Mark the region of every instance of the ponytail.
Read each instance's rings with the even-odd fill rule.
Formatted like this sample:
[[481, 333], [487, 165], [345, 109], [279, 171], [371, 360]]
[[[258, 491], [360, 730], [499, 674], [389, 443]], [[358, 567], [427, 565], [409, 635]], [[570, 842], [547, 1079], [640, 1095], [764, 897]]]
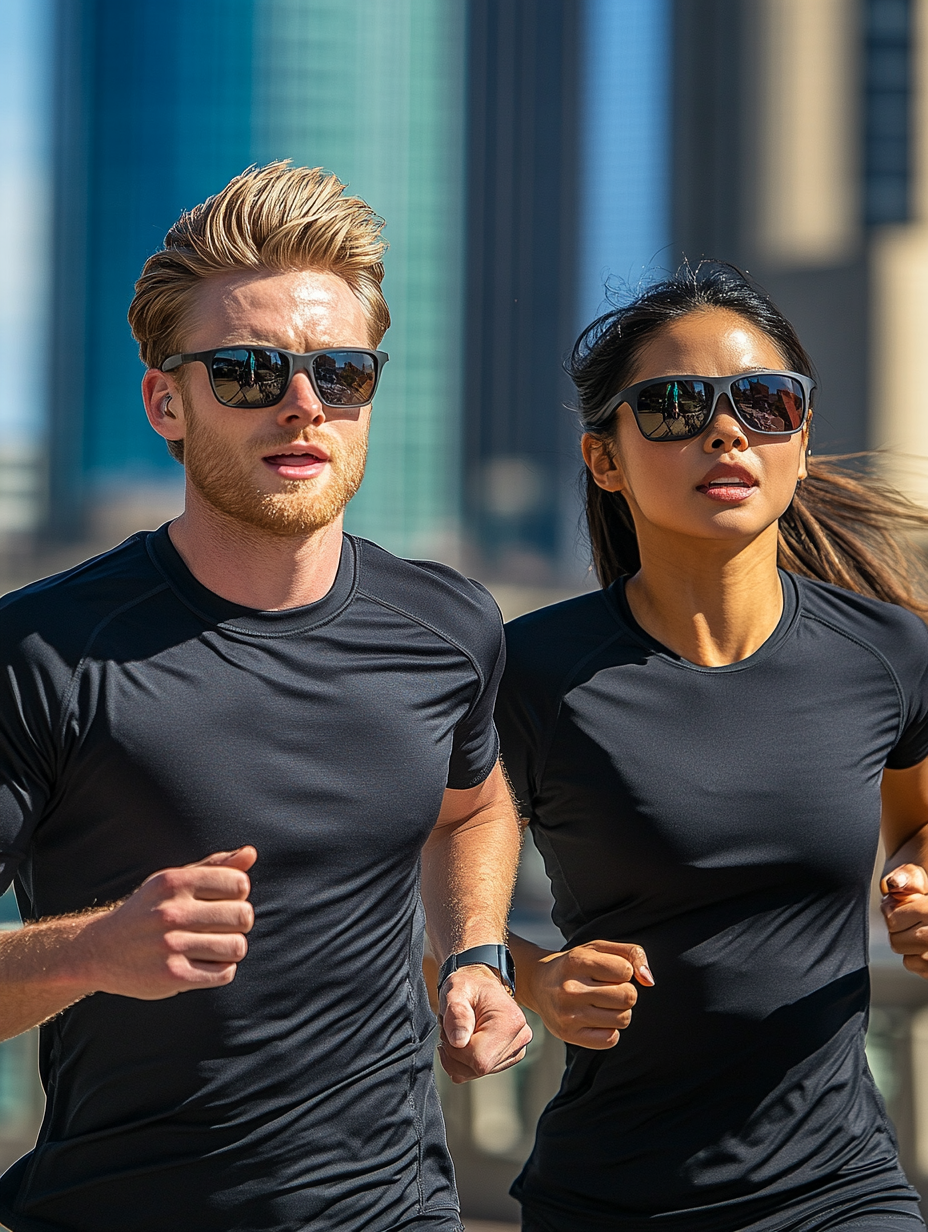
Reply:
[[[871, 474], [863, 473], [852, 464], [862, 456], [809, 458], [808, 473], [779, 522], [778, 563], [783, 569], [907, 608], [928, 620], [928, 578], [921, 551], [906, 536], [928, 532], [928, 513]], [[792, 326], [764, 292], [737, 268], [725, 262], [703, 261], [694, 269], [685, 264], [671, 277], [648, 288], [629, 303], [604, 314], [581, 335], [566, 366], [578, 392], [582, 428], [605, 439], [614, 432], [614, 414], [603, 420], [601, 410], [613, 395], [630, 383], [638, 358], [648, 342], [670, 322], [695, 311], [718, 307], [738, 314], [771, 339], [792, 371], [813, 376], [811, 361]], [[640, 558], [632, 514], [622, 494], [603, 491], [586, 471], [585, 509], [595, 571], [603, 587], [640, 569]]]

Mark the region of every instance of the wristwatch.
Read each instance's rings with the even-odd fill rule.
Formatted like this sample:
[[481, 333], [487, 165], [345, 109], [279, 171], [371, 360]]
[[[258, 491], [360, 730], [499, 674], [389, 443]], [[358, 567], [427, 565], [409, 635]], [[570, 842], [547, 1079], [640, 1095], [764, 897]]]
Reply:
[[439, 994], [446, 979], [459, 968], [469, 965], [487, 965], [498, 973], [501, 982], [511, 996], [515, 997], [515, 984], [516, 972], [513, 958], [506, 944], [488, 944], [469, 948], [459, 953], [450, 955], [441, 966], [438, 979]]

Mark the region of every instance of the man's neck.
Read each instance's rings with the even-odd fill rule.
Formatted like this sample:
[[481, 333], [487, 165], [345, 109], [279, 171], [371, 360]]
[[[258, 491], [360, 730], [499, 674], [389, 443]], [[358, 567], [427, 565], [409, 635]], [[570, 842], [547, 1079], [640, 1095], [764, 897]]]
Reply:
[[234, 603], [264, 611], [281, 610], [307, 605], [324, 597], [332, 587], [338, 570], [342, 541], [342, 515], [327, 526], [304, 536], [286, 536], [269, 533], [221, 513], [206, 502], [188, 485], [185, 512], [168, 527], [171, 541], [196, 579], [209, 590]]

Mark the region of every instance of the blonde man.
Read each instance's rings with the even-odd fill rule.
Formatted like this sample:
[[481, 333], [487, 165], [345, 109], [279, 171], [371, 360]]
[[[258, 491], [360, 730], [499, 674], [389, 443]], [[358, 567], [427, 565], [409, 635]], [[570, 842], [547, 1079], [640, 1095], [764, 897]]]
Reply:
[[15, 1232], [290, 1232], [297, 1229], [459, 1229], [457, 1201], [431, 1074], [434, 1021], [423, 984], [420, 891], [445, 978], [441, 990], [443, 1064], [459, 1082], [517, 1062], [531, 1034], [511, 995], [504, 927], [520, 838], [498, 761], [492, 709], [503, 653], [499, 615], [486, 592], [443, 565], [406, 562], [342, 532], [343, 510], [362, 480], [372, 399], [386, 356], [377, 349], [390, 320], [381, 291], [381, 221], [330, 174], [277, 164], [247, 172], [176, 223], [139, 278], [129, 318], [147, 369], [142, 390], [148, 419], [186, 469], [186, 507], [180, 518], [75, 569], [7, 597], [0, 606], [4, 669], [0, 686], [0, 890], [14, 880], [27, 928], [0, 941], [0, 1039], [43, 1022], [41, 1052], [48, 1107], [37, 1147], [0, 1180], [0, 1218]]

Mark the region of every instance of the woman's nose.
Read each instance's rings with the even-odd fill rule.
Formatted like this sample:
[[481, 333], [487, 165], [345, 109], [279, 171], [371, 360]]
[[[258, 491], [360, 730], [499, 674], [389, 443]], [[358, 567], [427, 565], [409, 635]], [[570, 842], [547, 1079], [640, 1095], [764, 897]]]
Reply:
[[744, 450], [748, 443], [743, 427], [735, 414], [734, 409], [727, 396], [723, 395], [719, 400], [712, 418], [704, 434], [704, 446], [707, 452], [726, 452], [730, 450]]

